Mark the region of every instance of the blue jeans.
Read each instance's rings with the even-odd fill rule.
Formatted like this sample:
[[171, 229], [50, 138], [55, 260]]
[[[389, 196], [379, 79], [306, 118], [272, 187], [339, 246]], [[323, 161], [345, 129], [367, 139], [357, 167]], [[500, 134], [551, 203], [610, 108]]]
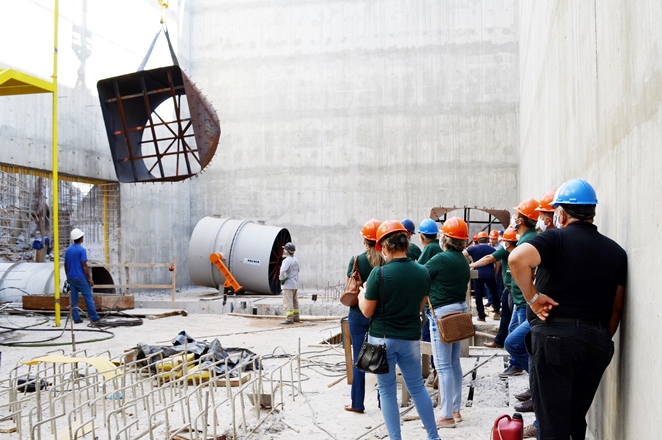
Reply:
[[[526, 317], [526, 306], [519, 306], [521, 307], [514, 306], [515, 310], [512, 311], [512, 315], [509, 327], [508, 328], [509, 334], [504, 343], [504, 347], [511, 355], [509, 363], [516, 368], [523, 369], [528, 369], [528, 365], [519, 364], [513, 355], [508, 348], [508, 341], [515, 330], [521, 325], [525, 322], [527, 322]], [[511, 343], [513, 345], [519, 345], [514, 339]]]
[[421, 365], [420, 340], [407, 340], [387, 338], [377, 338], [369, 335], [369, 342], [375, 344], [386, 343], [389, 373], [376, 375], [380, 394], [382, 411], [386, 426], [391, 440], [401, 440], [400, 414], [397, 398], [396, 363], [399, 367], [406, 386], [413, 400], [419, 416], [426, 430], [428, 440], [436, 440], [440, 439], [436, 425], [432, 402], [423, 382]]
[[[364, 340], [365, 335], [368, 329], [370, 320], [363, 315], [360, 310], [350, 309], [348, 317], [348, 322], [351, 339], [353, 358], [354, 362], [357, 359]], [[365, 373], [360, 371], [354, 365], [353, 370], [353, 375], [351, 387], [351, 408], [358, 410], [364, 411], [365, 385]]]
[[529, 373], [529, 355], [526, 348], [525, 339], [531, 328], [529, 322], [525, 320], [522, 324], [517, 327], [514, 331], [509, 334], [505, 341], [504, 347], [511, 356], [510, 364], [517, 368], [523, 369]]
[[79, 293], [83, 296], [87, 310], [87, 314], [91, 321], [96, 321], [100, 319], [96, 311], [95, 305], [93, 300], [92, 291], [87, 279], [83, 278], [69, 278], [68, 280], [71, 292], [70, 303], [72, 317], [74, 321], [80, 321], [80, 317], [78, 305]]
[[[430, 331], [432, 339], [432, 350], [435, 362], [435, 366], [440, 380], [439, 389], [442, 394], [441, 409], [441, 415], [445, 418], [453, 418], [453, 413], [460, 411], [462, 396], [462, 372], [460, 360], [461, 342], [457, 342], [450, 344], [442, 342], [437, 323], [429, 314], [428, 318], [430, 325]], [[451, 312], [465, 312], [469, 309], [465, 301], [436, 308], [435, 313], [438, 318]]]

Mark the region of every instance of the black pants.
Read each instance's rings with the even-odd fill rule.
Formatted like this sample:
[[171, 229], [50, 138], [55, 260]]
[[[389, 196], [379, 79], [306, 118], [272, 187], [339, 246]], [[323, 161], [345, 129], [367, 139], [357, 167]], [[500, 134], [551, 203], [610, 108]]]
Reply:
[[[494, 278], [478, 278], [474, 280], [474, 284], [476, 307], [477, 313], [480, 318], [484, 319], [486, 315], [485, 316], [484, 306], [482, 300], [485, 295], [485, 285], [489, 288], [491, 292], [497, 293], [496, 282]], [[495, 313], [499, 313], [500, 309], [500, 303], [498, 299], [492, 303]]]
[[527, 346], [530, 356], [530, 384], [536, 416], [539, 424], [538, 438], [545, 440], [568, 440], [571, 435], [573, 440], [584, 440], [587, 426], [585, 418], [598, 387], [602, 376], [614, 353], [614, 346], [607, 328], [597, 325], [587, 325], [580, 323], [555, 323], [551, 317], [547, 323], [534, 319], [527, 341]]
[[494, 339], [494, 342], [502, 346], [505, 344], [506, 337], [508, 336], [508, 330], [511, 318], [512, 312], [509, 303], [510, 290], [506, 287], [501, 294], [501, 307], [500, 320], [498, 332]]

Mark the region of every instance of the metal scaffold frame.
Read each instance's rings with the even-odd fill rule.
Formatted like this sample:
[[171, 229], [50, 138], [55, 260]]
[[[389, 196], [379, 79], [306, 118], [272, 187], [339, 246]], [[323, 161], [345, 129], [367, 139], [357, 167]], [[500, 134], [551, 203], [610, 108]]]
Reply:
[[[54, 23], [53, 46], [53, 66], [52, 83], [12, 69], [0, 70], [0, 96], [46, 93], [52, 93], [52, 162], [53, 196], [54, 265], [54, 286], [60, 286], [59, 268], [60, 262], [59, 256], [58, 189], [58, 88], [57, 76], [58, 56], [58, 34], [59, 0], [54, 0]], [[58, 288], [55, 288], [55, 320], [56, 326], [60, 326], [60, 293]]]

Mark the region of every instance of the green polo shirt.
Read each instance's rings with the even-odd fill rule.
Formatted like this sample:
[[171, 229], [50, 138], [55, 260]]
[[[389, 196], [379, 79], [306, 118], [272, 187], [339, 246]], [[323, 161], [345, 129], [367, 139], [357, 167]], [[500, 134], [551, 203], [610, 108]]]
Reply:
[[409, 248], [407, 252], [407, 257], [408, 257], [415, 261], [421, 256], [421, 250], [416, 244], [412, 243], [411, 242]]
[[428, 294], [430, 286], [430, 277], [426, 268], [407, 257], [392, 259], [383, 266], [384, 280], [384, 302], [380, 297], [380, 267], [374, 268], [367, 280], [365, 298], [369, 300], [378, 300], [377, 305], [373, 315], [368, 334], [375, 337], [383, 337], [407, 340], [419, 340], [421, 336], [420, 311], [421, 302]]
[[425, 266], [431, 277], [430, 298], [433, 308], [437, 308], [442, 306], [465, 301], [468, 285], [470, 278], [470, 268], [468, 263], [462, 252], [449, 249], [436, 255], [427, 262]]
[[[516, 283], [513, 278], [511, 293], [512, 293], [513, 301], [517, 308], [523, 307], [527, 305], [520, 288], [518, 287]], [[518, 246], [530, 240], [537, 235], [536, 229], [532, 228], [524, 232], [520, 237], [517, 243], [517, 247]]]
[[421, 255], [417, 260], [419, 264], [423, 265], [427, 263], [432, 257], [442, 252], [442, 250], [437, 239], [435, 241], [428, 243], [424, 248]]
[[492, 255], [496, 260], [501, 262], [503, 280], [505, 288], [511, 288], [512, 280], [512, 276], [509, 267], [508, 261], [508, 257], [510, 253], [503, 247], [499, 247]]

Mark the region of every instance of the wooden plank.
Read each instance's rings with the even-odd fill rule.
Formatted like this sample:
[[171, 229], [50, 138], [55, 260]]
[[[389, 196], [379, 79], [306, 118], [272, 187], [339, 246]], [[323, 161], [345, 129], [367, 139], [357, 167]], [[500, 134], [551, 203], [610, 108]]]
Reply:
[[171, 310], [173, 311], [168, 311], [163, 313], [152, 315], [148, 315], [146, 319], [153, 320], [171, 316], [175, 316], [179, 315], [184, 316], [188, 316], [188, 312], [185, 310]]
[[[250, 375], [249, 374], [245, 374], [238, 378], [231, 378], [230, 381], [230, 385], [231, 387], [235, 387], [245, 383], [246, 382], [250, 379]], [[226, 380], [227, 379], [224, 378], [216, 380], [216, 385], [221, 386], [226, 386]], [[191, 382], [191, 379], [189, 379], [189, 382]]]
[[[93, 423], [93, 422], [89, 422], [81, 427], [80, 423], [76, 424], [72, 426], [72, 432], [76, 433], [78, 429], [77, 436], [79, 439], [93, 431], [93, 427], [97, 430]], [[58, 435], [50, 437], [51, 439], [56, 440], [72, 440], [69, 430], [64, 427], [58, 430]]]
[[492, 348], [477, 346], [469, 346], [469, 357], [488, 357], [493, 355], [496, 353], [497, 356], [511, 356], [505, 349], [501, 348]]
[[[105, 294], [93, 294], [93, 300], [98, 311], [111, 309], [118, 310], [133, 309], [135, 306], [135, 301], [133, 295]], [[27, 295], [22, 297], [22, 302], [24, 310], [54, 310], [55, 306], [55, 301], [54, 296], [46, 295]], [[70, 304], [69, 295], [60, 297], [60, 306], [62, 310], [68, 309]], [[86, 311], [86, 306], [80, 294], [78, 307]]]
[[353, 364], [352, 355], [351, 336], [349, 328], [348, 320], [342, 320], [341, 325], [343, 338], [344, 352], [345, 358], [347, 379], [347, 383], [351, 385], [353, 380]]

